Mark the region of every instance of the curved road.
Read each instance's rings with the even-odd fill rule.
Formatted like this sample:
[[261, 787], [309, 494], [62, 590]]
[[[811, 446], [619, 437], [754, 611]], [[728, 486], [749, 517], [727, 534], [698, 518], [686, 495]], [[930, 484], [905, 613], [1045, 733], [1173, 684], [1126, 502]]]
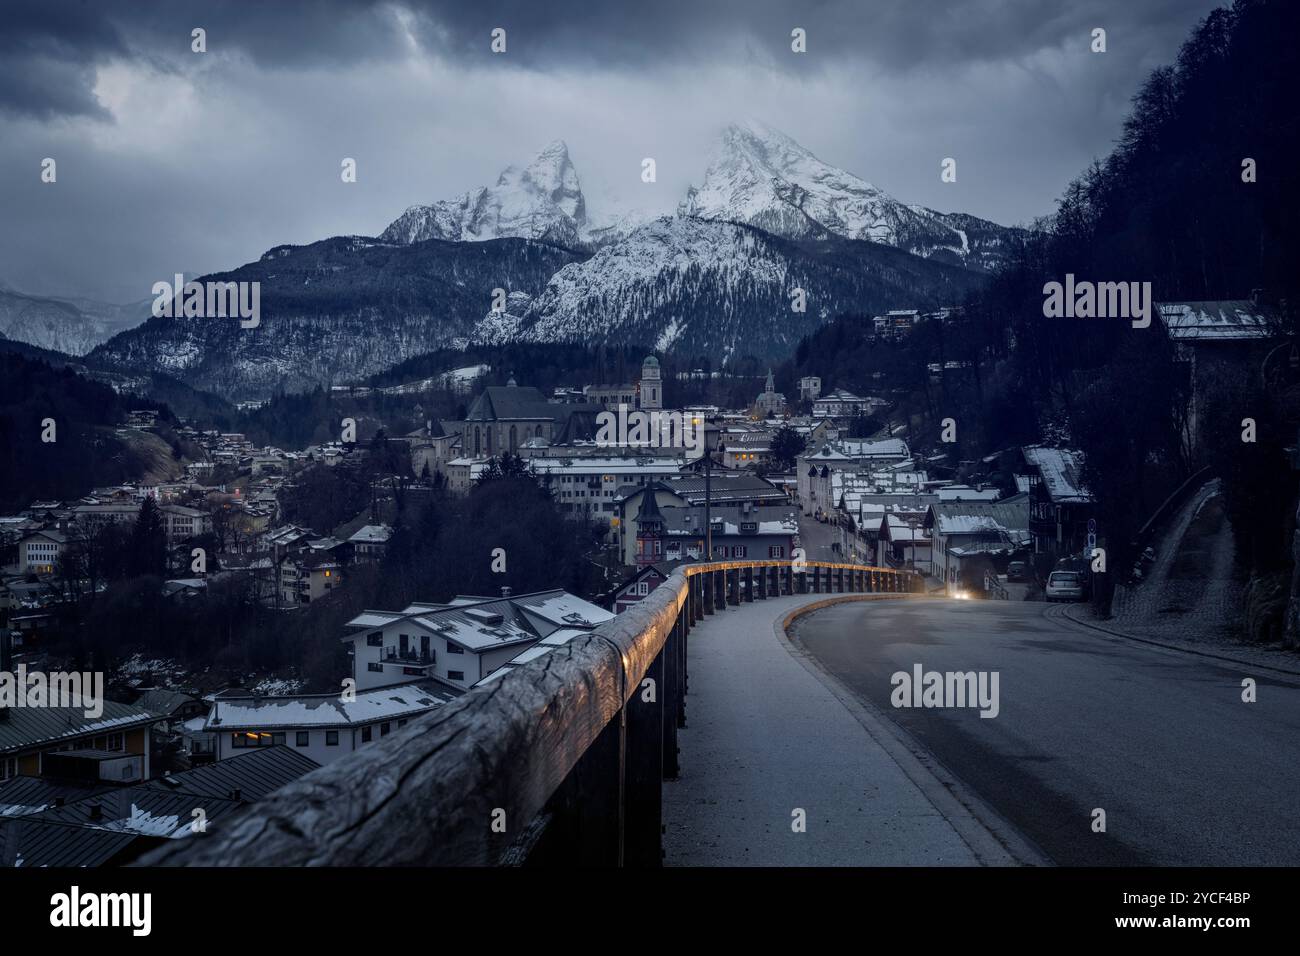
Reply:
[[[1145, 645], [1080, 627], [1060, 615], [1061, 608], [1032, 603], [922, 599], [839, 604], [798, 619], [790, 628], [795, 654], [804, 649], [825, 683], [893, 726], [898, 739], [913, 753], [933, 759], [975, 797], [987, 825], [1007, 822], [1053, 862], [1064, 865], [1299, 865], [1300, 854], [1300, 677]], [[1000, 711], [994, 719], [980, 718], [976, 710], [891, 707], [891, 675], [918, 665], [926, 671], [998, 671]], [[1257, 681], [1257, 702], [1243, 703], [1242, 679]], [[1105, 810], [1106, 832], [1093, 832], [1093, 810]]]

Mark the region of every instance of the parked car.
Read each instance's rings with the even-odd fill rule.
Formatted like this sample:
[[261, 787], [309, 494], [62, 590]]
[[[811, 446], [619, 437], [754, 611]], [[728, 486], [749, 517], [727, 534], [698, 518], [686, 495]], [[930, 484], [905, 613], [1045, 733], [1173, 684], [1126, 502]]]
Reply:
[[1026, 562], [1020, 561], [1013, 561], [1008, 564], [1007, 568], [1006, 577], [1007, 581], [1025, 581], [1028, 572], [1028, 568]]
[[1054, 571], [1049, 575], [1045, 591], [1046, 601], [1079, 601], [1083, 599], [1083, 581], [1081, 573], [1076, 571]]

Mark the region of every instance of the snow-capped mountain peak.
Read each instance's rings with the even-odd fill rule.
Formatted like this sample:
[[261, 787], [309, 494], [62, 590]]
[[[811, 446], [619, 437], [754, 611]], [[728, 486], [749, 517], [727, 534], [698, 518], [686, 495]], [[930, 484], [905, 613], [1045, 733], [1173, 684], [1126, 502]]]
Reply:
[[381, 241], [405, 244], [431, 239], [469, 241], [513, 237], [550, 240], [570, 244], [576, 244], [586, 223], [586, 208], [577, 173], [564, 142], [556, 140], [545, 146], [526, 167], [510, 166], [503, 170], [494, 186], [473, 189], [454, 199], [410, 207], [381, 234]]
[[786, 134], [756, 119], [728, 125], [722, 132], [701, 186], [691, 188], [677, 210], [681, 216], [746, 223], [787, 238], [820, 238], [830, 235], [887, 244], [920, 255], [986, 269], [999, 255], [1007, 229], [971, 216], [955, 216], [900, 202], [866, 180], [823, 161]]

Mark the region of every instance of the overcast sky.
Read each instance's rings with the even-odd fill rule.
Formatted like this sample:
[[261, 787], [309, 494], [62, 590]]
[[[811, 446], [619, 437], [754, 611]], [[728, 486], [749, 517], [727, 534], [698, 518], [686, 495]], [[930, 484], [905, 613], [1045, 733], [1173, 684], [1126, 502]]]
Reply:
[[[1111, 148], [1134, 91], [1152, 68], [1172, 60], [1181, 42], [1215, 0], [970, 0], [960, 3], [895, 0], [784, 3], [767, 0], [364, 2], [140, 2], [35, 0], [4, 5], [0, 25], [0, 283], [35, 294], [81, 295], [122, 302], [148, 298], [151, 284], [178, 272], [202, 273], [236, 267], [280, 243], [304, 243], [337, 234], [376, 234], [407, 207], [493, 183], [504, 165], [525, 163], [553, 138], [566, 140], [591, 208], [612, 204], [670, 213], [690, 183], [699, 183], [719, 127], [752, 116], [785, 131], [823, 159], [853, 172], [904, 201], [1016, 223], [1047, 213], [1069, 179]], [[940, 183], [940, 159], [958, 160], [958, 182]], [[357, 159], [358, 183], [341, 183], [340, 160]], [[658, 182], [641, 183], [641, 158], [656, 158]], [[39, 181], [44, 157], [57, 159], [57, 184]], [[1094, 27], [1107, 29], [1107, 53], [1088, 50]], [[190, 52], [193, 28], [207, 30], [207, 54]], [[791, 53], [790, 32], [807, 30], [807, 53]], [[506, 29], [506, 53], [490, 52], [491, 30]]]

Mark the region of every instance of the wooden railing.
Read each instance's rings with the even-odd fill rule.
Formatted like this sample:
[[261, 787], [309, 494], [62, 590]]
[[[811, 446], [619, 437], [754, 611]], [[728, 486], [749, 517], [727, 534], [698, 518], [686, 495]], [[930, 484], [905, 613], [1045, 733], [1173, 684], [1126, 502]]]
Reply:
[[257, 866], [348, 865], [489, 865], [548, 864], [653, 866], [661, 863], [662, 781], [678, 776], [677, 731], [685, 725], [688, 634], [703, 617], [745, 602], [789, 594], [920, 591], [920, 578], [913, 573], [851, 564], [770, 560], [685, 565], [637, 605], [591, 632], [425, 715], [404, 730], [319, 769], [226, 819], [213, 832], [173, 841], [139, 861], [141, 865]]

